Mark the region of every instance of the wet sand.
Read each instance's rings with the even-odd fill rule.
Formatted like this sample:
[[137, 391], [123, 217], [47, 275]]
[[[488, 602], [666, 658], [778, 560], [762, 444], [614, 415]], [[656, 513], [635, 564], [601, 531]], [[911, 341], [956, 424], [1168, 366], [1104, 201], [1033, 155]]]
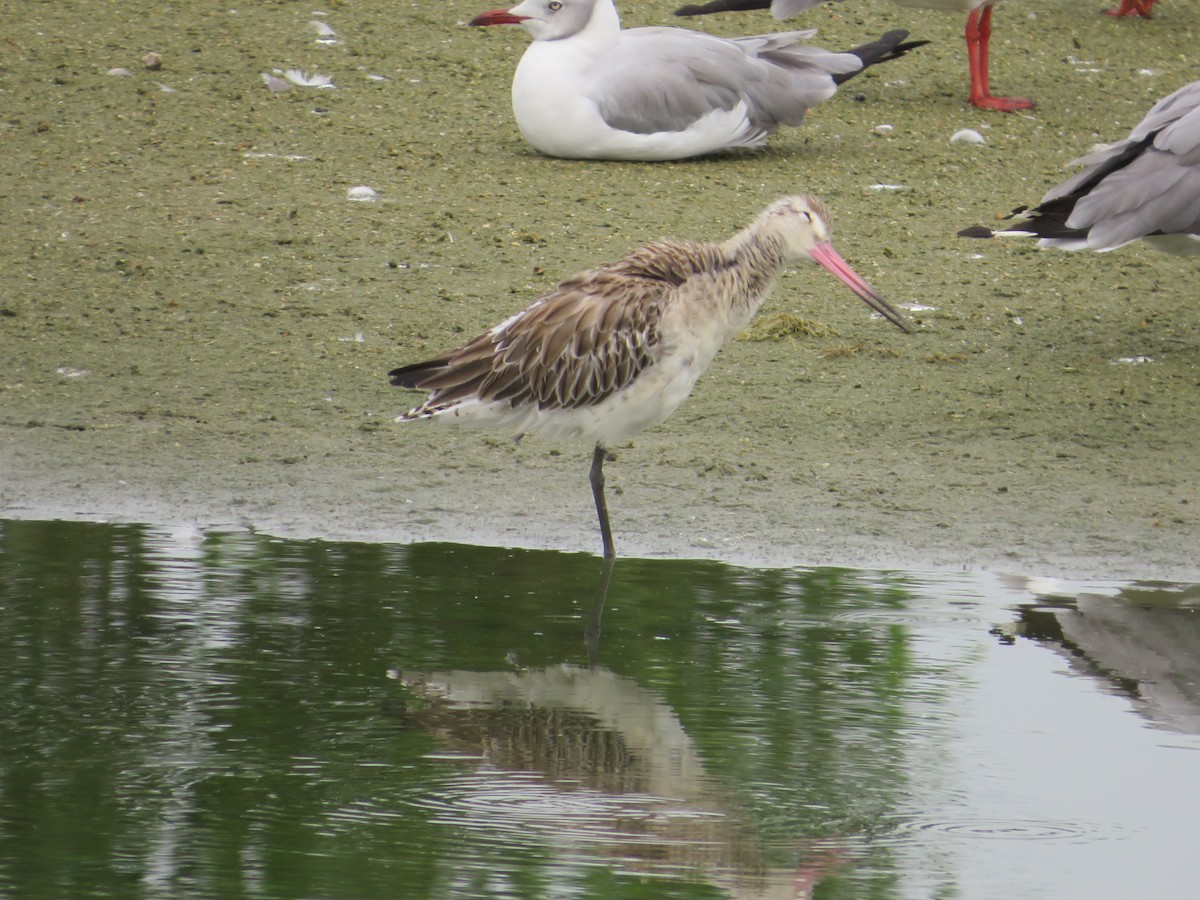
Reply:
[[[664, 165], [543, 159], [523, 145], [508, 107], [511, 72], [527, 40], [517, 28], [467, 29], [462, 23], [487, 6], [457, 2], [433, 5], [365, 3], [326, 7], [338, 44], [318, 45], [310, 6], [286, 3], [218, 11], [38, 4], [7, 24], [0, 187], [8, 214], [0, 290], [0, 515], [216, 524], [301, 536], [393, 541], [445, 540], [600, 551], [586, 471], [591, 449], [391, 421], [418, 397], [386, 386], [387, 369], [453, 346], [522, 307], [561, 278], [662, 235], [721, 240], [779, 195], [807, 189], [830, 203], [840, 252], [895, 305], [918, 304], [919, 333], [908, 337], [876, 318], [834, 280], [813, 267], [789, 272], [758, 320], [768, 326], [781, 312], [805, 317], [819, 334], [734, 341], [671, 421], [620, 448], [606, 470], [619, 554], [711, 557], [751, 564], [1004, 570], [1075, 577], [1200, 580], [1200, 366], [1196, 263], [1133, 247], [1104, 255], [1046, 252], [1016, 240], [969, 241], [954, 233], [1039, 199], [1093, 143], [1121, 139], [1158, 98], [1195, 77], [1198, 4], [1163, 2], [1152, 21], [1115, 21], [1066, 0], [1003, 3], [994, 18], [993, 90], [1036, 98], [1031, 114], [984, 113], [968, 108], [961, 17], [854, 0], [805, 15], [820, 45], [843, 49], [898, 26], [935, 43], [861, 76], [765, 150]], [[336, 89], [267, 90], [261, 72], [295, 67], [332, 76]], [[780, 28], [761, 12], [685, 23], [728, 35]], [[666, 23], [675, 4], [654, 1], [623, 9], [627, 25]], [[978, 129], [985, 145], [950, 144], [960, 128]], [[354, 185], [376, 188], [378, 202], [347, 201]], [[140, 61], [152, 49], [164, 59], [157, 72]]]

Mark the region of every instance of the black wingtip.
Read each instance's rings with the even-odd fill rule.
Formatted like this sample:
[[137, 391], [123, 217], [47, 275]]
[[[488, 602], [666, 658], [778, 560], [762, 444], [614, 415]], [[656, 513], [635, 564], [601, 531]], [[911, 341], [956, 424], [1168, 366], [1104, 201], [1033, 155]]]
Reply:
[[834, 82], [839, 85], [859, 74], [870, 66], [902, 57], [909, 51], [930, 44], [928, 40], [905, 41], [910, 32], [902, 29], [897, 29], [886, 33], [876, 40], [846, 51], [858, 57], [862, 62], [862, 68], [852, 73], [832, 75]]
[[977, 225], [965, 228], [957, 232], [957, 237], [986, 239], [994, 236], [994, 231], [986, 226]]
[[675, 11], [674, 15], [685, 17], [704, 15], [733, 11], [745, 11], [770, 9], [771, 0], [710, 0], [710, 2], [701, 4], [689, 4], [681, 7]]
[[431, 366], [429, 361], [395, 368], [387, 373], [390, 385], [408, 389], [420, 389], [419, 382], [430, 373]]

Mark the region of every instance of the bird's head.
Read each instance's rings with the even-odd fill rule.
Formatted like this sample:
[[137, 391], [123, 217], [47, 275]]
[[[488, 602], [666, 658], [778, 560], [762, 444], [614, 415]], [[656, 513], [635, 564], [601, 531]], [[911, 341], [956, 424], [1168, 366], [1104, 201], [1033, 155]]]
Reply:
[[905, 319], [888, 304], [838, 253], [831, 243], [830, 213], [824, 202], [812, 195], [794, 195], [777, 200], [765, 209], [751, 228], [764, 238], [769, 237], [781, 243], [786, 261], [810, 260], [833, 274], [875, 311], [901, 329], [910, 333], [911, 328]]
[[473, 26], [483, 26], [507, 24], [518, 24], [531, 34], [535, 40], [554, 40], [569, 37], [581, 31], [588, 25], [597, 9], [597, 0], [526, 0], [510, 9], [485, 12], [475, 17], [469, 24]]
[[831, 239], [830, 213], [825, 203], [815, 196], [801, 194], [782, 198], [772, 203], [760, 215], [756, 226], [760, 234], [769, 235], [782, 244], [786, 258], [790, 262], [813, 258], [813, 249], [822, 244], [828, 244]]

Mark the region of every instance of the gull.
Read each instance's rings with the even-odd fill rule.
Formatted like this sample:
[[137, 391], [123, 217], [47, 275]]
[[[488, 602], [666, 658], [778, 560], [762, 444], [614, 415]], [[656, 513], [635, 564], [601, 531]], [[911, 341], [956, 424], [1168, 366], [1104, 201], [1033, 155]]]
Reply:
[[926, 42], [903, 43], [908, 32], [897, 30], [852, 51], [837, 53], [800, 43], [816, 33], [811, 30], [727, 39], [681, 28], [650, 27], [623, 29], [612, 0], [527, 0], [509, 9], [482, 13], [469, 23], [478, 26], [518, 24], [534, 37], [521, 59], [512, 84], [512, 106], [521, 134], [537, 151], [553, 157], [654, 161], [682, 159], [734, 148], [761, 146], [780, 126], [800, 126], [811, 107], [832, 97], [842, 82], [872, 64], [897, 57]]
[[1125, 139], [1072, 161], [1087, 168], [1049, 191], [1035, 209], [1019, 208], [1012, 215], [1025, 215], [1029, 219], [998, 232], [978, 226], [958, 232], [963, 237], [989, 237], [995, 234], [1037, 237], [1039, 245], [1068, 250], [1110, 251], [1140, 239], [1153, 248], [1177, 255], [1200, 255], [1200, 81], [1192, 82], [1159, 101]]
[[428, 398], [395, 421], [426, 420], [506, 428], [519, 439], [527, 433], [559, 441], [585, 441], [594, 445], [590, 478], [606, 559], [616, 558], [604, 491], [603, 465], [608, 447], [663, 421], [686, 399], [723, 344], [747, 326], [789, 264], [808, 259], [831, 272], [880, 315], [904, 331], [911, 331], [905, 320], [841, 258], [830, 241], [830, 215], [823, 201], [808, 195], [794, 195], [772, 202], [749, 226], [720, 244], [671, 239], [650, 242], [617, 261], [571, 276], [527, 307], [454, 351], [389, 371], [391, 385], [430, 392]]
[[[1026, 98], [992, 96], [990, 91], [989, 74], [989, 50], [992, 9], [997, 0], [894, 0], [901, 6], [963, 12], [967, 14], [965, 37], [967, 46], [970, 81], [969, 103], [980, 108], [1010, 111], [1032, 108], [1035, 104]], [[785, 19], [814, 7], [827, 0], [712, 0], [706, 4], [684, 6], [676, 11], [676, 15], [685, 16], [701, 15], [718, 12], [769, 9], [777, 19]]]

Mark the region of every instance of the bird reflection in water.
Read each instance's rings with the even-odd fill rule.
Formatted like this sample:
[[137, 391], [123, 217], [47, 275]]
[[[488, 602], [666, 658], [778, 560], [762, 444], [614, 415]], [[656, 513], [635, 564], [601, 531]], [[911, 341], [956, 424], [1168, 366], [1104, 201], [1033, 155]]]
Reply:
[[1200, 734], [1200, 585], [1167, 587], [1150, 584], [1125, 586], [1111, 595], [1094, 592], [1063, 592], [1060, 586], [1025, 578], [1009, 578], [1005, 585], [1027, 596], [1017, 607], [1019, 619], [1011, 626], [999, 626], [992, 631], [1007, 643], [1022, 637], [1054, 650], [1067, 660], [1072, 670], [1096, 680], [1108, 691], [1130, 698], [1134, 710], [1157, 728], [1184, 734]]
[[[438, 758], [450, 755], [472, 766], [434, 787], [435, 822], [470, 828], [479, 840], [529, 841], [554, 853], [602, 861], [620, 873], [703, 881], [728, 897], [767, 900], [811, 897], [818, 883], [845, 866], [846, 849], [838, 838], [799, 842], [786, 851], [786, 866], [770, 860], [761, 840], [739, 815], [737, 798], [708, 773], [705, 762], [675, 711], [658, 694], [604, 667], [563, 664], [544, 668], [497, 671], [389, 671], [414, 699], [403, 712], [406, 722], [435, 736], [442, 746]], [[614, 563], [606, 559], [596, 603], [588, 629], [589, 657], [596, 653], [600, 618]]]

